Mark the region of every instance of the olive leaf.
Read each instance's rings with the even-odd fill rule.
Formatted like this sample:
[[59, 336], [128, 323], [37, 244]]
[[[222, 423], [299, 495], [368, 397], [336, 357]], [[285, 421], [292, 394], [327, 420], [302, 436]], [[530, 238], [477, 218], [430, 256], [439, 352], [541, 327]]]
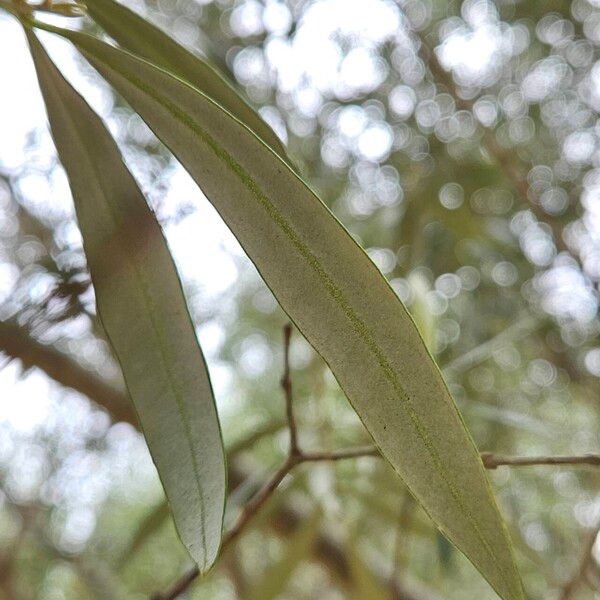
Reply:
[[470, 559], [503, 599], [517, 600], [524, 598], [509, 539], [478, 453], [438, 369], [408, 312], [373, 263], [314, 193], [259, 137], [206, 95], [156, 66], [87, 35], [39, 24], [71, 40], [96, 69], [123, 96], [183, 164], [225, 220], [291, 319], [325, 360], [379, 448], [441, 530]]
[[186, 304], [178, 275], [161, 230], [136, 183], [124, 164], [117, 146], [101, 121], [84, 100], [60, 74], [34, 35], [28, 30], [27, 35], [58, 153], [69, 179], [96, 297], [99, 316], [121, 366], [128, 390], [134, 402], [148, 446], [167, 495], [179, 535], [202, 572], [214, 563], [220, 545], [226, 487], [225, 461], [219, 423], [208, 373]]
[[204, 93], [250, 128], [269, 146], [291, 165], [284, 146], [272, 129], [235, 90], [232, 86], [211, 64], [187, 50], [157, 27], [126, 7], [113, 0], [95, 0], [87, 4], [87, 12], [115, 41], [125, 49], [170, 72]]

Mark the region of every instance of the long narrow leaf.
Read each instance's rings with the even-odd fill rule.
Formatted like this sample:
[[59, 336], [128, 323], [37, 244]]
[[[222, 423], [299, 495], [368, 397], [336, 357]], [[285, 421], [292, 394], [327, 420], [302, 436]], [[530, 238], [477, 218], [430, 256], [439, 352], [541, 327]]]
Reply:
[[283, 144], [267, 123], [257, 114], [216, 69], [203, 59], [193, 54], [175, 41], [161, 30], [115, 0], [94, 0], [87, 4], [87, 12], [117, 43], [127, 50], [166, 70], [187, 82], [212, 99], [254, 131], [260, 138], [289, 163]]
[[135, 181], [123, 163], [119, 150], [101, 121], [55, 67], [34, 35], [28, 31], [28, 37], [57, 150], [69, 178], [101, 319], [122, 368], [129, 392], [135, 404], [148, 445], [169, 500], [179, 535], [202, 572], [208, 569], [215, 560], [220, 544], [226, 484], [224, 456], [219, 424], [208, 374], [187, 308], [178, 276], [162, 233]]
[[161, 69], [86, 35], [44, 26], [70, 39], [108, 82], [114, 86], [181, 161], [226, 221], [281, 304], [316, 350], [322, 355], [380, 449], [443, 532], [462, 550], [503, 598], [513, 600], [524, 597], [514, 561], [511, 546], [479, 456], [436, 365], [425, 346], [408, 312], [375, 266], [307, 185], [261, 140], [209, 98]]

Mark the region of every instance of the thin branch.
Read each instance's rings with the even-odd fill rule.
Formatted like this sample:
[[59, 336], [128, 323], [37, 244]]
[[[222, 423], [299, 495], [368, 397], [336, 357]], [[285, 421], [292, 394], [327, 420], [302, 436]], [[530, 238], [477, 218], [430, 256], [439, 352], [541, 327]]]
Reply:
[[290, 455], [295, 455], [299, 454], [297, 431], [297, 427], [293, 407], [293, 399], [290, 364], [290, 346], [292, 331], [292, 327], [291, 323], [287, 323], [284, 327], [283, 331], [284, 337], [284, 371], [281, 383], [284, 392], [286, 404], [286, 413], [290, 436]]
[[364, 457], [381, 457], [379, 449], [373, 446], [368, 446], [335, 451], [308, 451], [301, 454], [301, 462], [312, 462], [335, 461]]
[[76, 390], [103, 406], [118, 420], [128, 422], [138, 428], [138, 422], [130, 402], [125, 393], [109, 384], [89, 370], [76, 363], [71, 357], [52, 346], [43, 344], [34, 339], [23, 327], [12, 321], [0, 321], [0, 350], [10, 356], [21, 360], [24, 369], [38, 367], [52, 379], [65, 386]]
[[600, 466], [600, 454], [591, 454], [576, 456], [548, 456], [526, 457], [512, 457], [495, 455], [490, 453], [482, 453], [481, 457], [486, 468], [492, 470], [500, 466], [509, 466], [513, 467], [526, 466], [555, 465], [583, 465]]
[[[333, 462], [364, 457], [382, 458], [379, 449], [374, 446], [369, 446], [336, 451], [308, 451], [304, 452], [298, 449], [295, 455], [290, 454], [287, 459], [250, 501], [245, 506], [233, 527], [223, 536], [222, 550], [238, 538], [248, 524], [266, 502], [274, 493], [281, 482], [297, 465], [309, 462]], [[600, 455], [561, 456], [515, 457], [498, 456], [490, 453], [482, 453], [481, 457], [486, 468], [492, 470], [500, 466], [571, 465], [587, 465], [600, 466]], [[155, 596], [153, 600], [173, 600], [189, 586], [198, 573], [198, 569], [193, 569], [180, 579], [165, 594]], [[196, 574], [191, 576], [192, 570]]]
[[[37, 366], [46, 372], [51, 378], [64, 385], [74, 388], [102, 406], [117, 419], [128, 422], [137, 428], [138, 424], [132, 407], [125, 393], [108, 385], [96, 375], [78, 365], [68, 356], [51, 347], [37, 342], [21, 327], [16, 324], [0, 321], [0, 350], [14, 358], [20, 358], [26, 367]], [[281, 481], [296, 464], [315, 461], [335, 461], [369, 456], [378, 457], [379, 453], [375, 446], [336, 451], [308, 451], [294, 458], [293, 464], [285, 463], [259, 493], [264, 498], [260, 501], [261, 506], [277, 488], [278, 483], [271, 489], [275, 477]], [[555, 465], [583, 465], [600, 466], [600, 455], [590, 455], [566, 457], [502, 457], [483, 452], [482, 458], [487, 469], [494, 469], [501, 465], [512, 466]], [[322, 535], [315, 543], [313, 550], [318, 559], [339, 576], [340, 580], [347, 583], [352, 579], [345, 555], [335, 542]], [[301, 526], [302, 517], [293, 508], [283, 505], [277, 512], [272, 526], [286, 534]], [[189, 571], [164, 595], [155, 596], [161, 600], [172, 600], [185, 590], [198, 575], [198, 571], [195, 567]], [[238, 467], [231, 465], [229, 471], [232, 488], [247, 477]], [[253, 518], [251, 513], [244, 521], [244, 526]], [[240, 529], [230, 541], [242, 533]], [[408, 593], [403, 589], [404, 597], [409, 598]], [[253, 498], [250, 503], [257, 504], [257, 499]], [[264, 496], [266, 486], [270, 491]]]
[[248, 450], [254, 446], [258, 442], [265, 437], [278, 432], [285, 427], [285, 422], [277, 420], [278, 421], [272, 421], [256, 427], [254, 431], [247, 436], [233, 443], [227, 450], [227, 460], [230, 462], [243, 452]]
[[166, 592], [154, 594], [151, 596], [150, 600], [173, 600], [186, 591], [186, 590], [199, 574], [199, 569], [195, 566], [189, 570], [169, 588]]
[[579, 565], [573, 576], [565, 585], [560, 596], [560, 600], [570, 600], [572, 597], [576, 589], [585, 577], [586, 572], [588, 568], [593, 562], [593, 549], [597, 538], [600, 533], [600, 520], [593, 530], [589, 532], [585, 542]]
[[[591, 454], [572, 456], [534, 456], [530, 457], [497, 455], [487, 452], [481, 452], [481, 458], [486, 469], [493, 470], [501, 466], [519, 467], [524, 466], [567, 465], [571, 466], [586, 465], [600, 467], [600, 454]], [[324, 461], [336, 461], [364, 457], [373, 457], [382, 458], [379, 449], [374, 446], [368, 446], [335, 451], [328, 451], [300, 452], [297, 463]]]
[[[221, 552], [238, 537], [249, 522], [272, 495], [282, 481], [295, 465], [299, 463], [291, 454], [288, 458], [255, 495], [245, 506], [238, 517], [235, 523], [231, 528], [223, 537], [221, 548]], [[193, 567], [188, 571], [165, 592], [153, 595], [151, 600], [174, 600], [185, 591], [198, 575], [199, 571], [197, 567]]]
[[233, 542], [241, 533], [246, 526], [271, 496], [286, 476], [300, 462], [298, 458], [290, 456], [255, 495], [244, 507], [231, 529], [224, 535], [221, 548], [223, 549]]
[[[69, 356], [60, 352], [51, 346], [39, 343], [22, 327], [15, 323], [0, 322], [0, 350], [13, 358], [22, 359], [26, 367], [36, 366], [45, 371], [48, 376], [61, 384], [75, 389], [103, 407], [115, 420], [129, 423], [138, 430], [139, 424], [132, 405], [124, 390], [119, 388], [115, 390], [96, 374], [81, 367]], [[353, 586], [352, 570], [345, 551], [338, 542], [325, 532], [320, 532], [312, 546], [312, 556], [343, 586]], [[283, 537], [287, 537], [303, 526], [305, 514], [285, 502], [277, 508], [269, 524], [274, 532]], [[399, 582], [395, 581], [390, 584], [391, 597], [395, 599], [410, 600], [431, 600], [431, 593], [407, 588]], [[177, 582], [180, 592], [174, 586], [169, 590], [170, 596], [157, 595], [156, 599], [175, 598], [185, 590], [198, 575], [198, 568], [192, 568]], [[250, 474], [235, 462], [229, 465], [229, 489], [233, 490], [247, 480]], [[388, 583], [377, 573], [373, 575], [384, 584]], [[14, 344], [14, 334], [19, 340]], [[10, 329], [2, 327], [11, 324]]]

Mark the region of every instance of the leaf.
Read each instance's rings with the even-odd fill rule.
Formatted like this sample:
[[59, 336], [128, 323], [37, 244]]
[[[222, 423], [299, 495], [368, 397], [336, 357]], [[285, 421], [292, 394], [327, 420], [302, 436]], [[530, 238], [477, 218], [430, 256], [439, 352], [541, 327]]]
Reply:
[[247, 126], [287, 162], [291, 164], [283, 144], [271, 128], [212, 65], [190, 52], [158, 28], [134, 12], [113, 0], [95, 0], [87, 4], [87, 13], [123, 48], [170, 72], [208, 96]]
[[376, 267], [308, 186], [273, 152], [247, 128], [203, 94], [178, 79], [144, 61], [89, 36], [39, 24], [71, 40], [98, 71], [123, 96], [184, 165], [229, 226], [290, 318], [325, 360], [378, 446], [440, 529], [462, 550], [503, 598], [513, 600], [524, 598], [509, 540], [478, 453], [441, 376], [406, 309]]
[[148, 446], [166, 492], [180, 537], [201, 570], [206, 571], [215, 560], [220, 545], [226, 485], [225, 463], [219, 424], [208, 373], [201, 353], [176, 270], [160, 228], [133, 178], [122, 161], [118, 148], [99, 118], [61, 75], [33, 34], [27, 31], [28, 37], [57, 150], [69, 178], [101, 320], [121, 366], [128, 390], [134, 402]]
[[259, 581], [248, 591], [247, 600], [274, 600], [280, 597], [285, 590], [296, 568], [307, 556], [319, 532], [319, 528], [322, 518], [322, 512], [317, 508], [287, 541], [285, 545], [284, 555], [280, 559], [269, 565]]
[[[129, 542], [121, 552], [117, 563], [120, 569], [124, 568], [128, 562], [158, 529], [162, 527], [168, 519], [169, 513], [167, 501], [163, 500], [151, 508], [138, 525], [134, 534]], [[252, 445], [264, 437], [283, 429], [286, 424], [282, 421], [274, 421], [265, 424], [256, 428], [252, 433], [232, 444], [227, 450], [227, 463], [229, 464], [240, 454], [252, 447]], [[229, 496], [230, 500], [235, 492], [233, 492]]]

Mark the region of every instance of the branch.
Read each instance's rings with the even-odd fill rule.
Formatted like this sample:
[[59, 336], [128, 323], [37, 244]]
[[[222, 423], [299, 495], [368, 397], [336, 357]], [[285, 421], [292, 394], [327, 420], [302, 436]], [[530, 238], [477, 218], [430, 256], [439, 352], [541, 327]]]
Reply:
[[299, 453], [297, 434], [297, 427], [293, 407], [293, 402], [292, 385], [290, 373], [290, 365], [289, 354], [292, 331], [292, 327], [291, 323], [287, 323], [284, 327], [283, 331], [284, 335], [284, 373], [281, 381], [281, 385], [284, 391], [286, 403], [286, 413], [290, 435], [290, 455], [295, 455]]
[[[493, 470], [500, 466], [508, 466], [515, 467], [524, 466], [567, 465], [575, 466], [580, 465], [600, 466], [600, 454], [590, 454], [574, 456], [534, 456], [530, 457], [514, 456], [516, 457], [497, 455], [487, 452], [481, 452], [482, 461], [486, 469]], [[301, 452], [298, 462], [335, 461], [364, 457], [373, 457], [382, 458], [379, 449], [373, 446], [335, 451]]]
[[485, 467], [491, 470], [495, 469], [499, 466], [510, 466], [514, 467], [525, 466], [554, 465], [583, 465], [600, 466], [600, 454], [590, 454], [578, 456], [549, 456], [527, 457], [516, 457], [500, 456], [483, 452], [481, 456]]
[[37, 341], [22, 327], [11, 321], [0, 321], [0, 350], [11, 357], [21, 361], [25, 370], [37, 366], [52, 379], [65, 386], [78, 391], [107, 409], [116, 420], [128, 422], [138, 429], [138, 422], [133, 409], [129, 400], [124, 392], [108, 384], [90, 371], [74, 362], [70, 357], [49, 345], [45, 345]]
[[374, 446], [369, 446], [365, 447], [361, 447], [340, 450], [338, 451], [311, 451], [303, 452], [301, 455], [302, 462], [312, 462], [335, 461], [364, 457], [381, 457], [379, 449]]
[[235, 540], [241, 533], [246, 526], [257, 513], [260, 509], [273, 494], [279, 485], [295, 466], [301, 462], [301, 458], [296, 458], [291, 455], [287, 459], [281, 466], [243, 508], [234, 525], [224, 534], [221, 546], [222, 551]]
[[285, 427], [285, 423], [282, 421], [272, 421], [261, 425], [259, 425], [248, 435], [231, 444], [227, 449], [227, 459], [230, 462], [243, 452], [249, 449], [260, 440], [265, 437], [276, 433]]
[[442, 370], [445, 377], [455, 377], [481, 363], [491, 357], [496, 350], [525, 337], [531, 334], [541, 325], [541, 321], [531, 316], [526, 315], [498, 334], [456, 358], [443, 366]]
[[[85, 395], [93, 401], [100, 405], [118, 421], [123, 421], [140, 428], [131, 403], [123, 390], [113, 388], [96, 375], [77, 364], [73, 359], [49, 345], [42, 344], [33, 339], [25, 329], [15, 324], [0, 321], [0, 350], [13, 358], [21, 360], [26, 368], [36, 366], [41, 369], [52, 379]], [[345, 552], [334, 539], [325, 533], [320, 533], [312, 547], [312, 553], [315, 560], [324, 566], [335, 579], [343, 586], [353, 586], [352, 572]], [[269, 523], [275, 533], [283, 537], [291, 535], [303, 525], [306, 515], [284, 502], [277, 509]], [[390, 589], [392, 599], [397, 600], [430, 600], [428, 594], [415, 592], [406, 588], [397, 582], [392, 582]], [[242, 482], [248, 479], [249, 474], [236, 463], [228, 465], [229, 490], [236, 489]], [[187, 574], [189, 582], [182, 578], [179, 582], [185, 590], [198, 574], [197, 569], [191, 569]], [[385, 578], [381, 578], [382, 585], [388, 584]]]
[[[254, 516], [272, 495], [283, 480], [299, 461], [290, 454], [289, 457], [264, 485], [243, 508], [235, 523], [227, 533], [223, 536], [221, 547], [221, 552], [236, 539]], [[199, 569], [195, 566], [187, 572], [169, 588], [166, 592], [153, 595], [151, 600], [173, 600], [185, 591], [193, 581], [199, 574]]]
[[[124, 391], [112, 387], [97, 376], [79, 365], [66, 355], [52, 347], [37, 342], [17, 324], [0, 321], [0, 350], [14, 358], [19, 358], [26, 368], [37, 366], [58, 383], [77, 390], [102, 406], [118, 420], [128, 422], [137, 428], [138, 424], [132, 407]], [[335, 451], [302, 451], [292, 462], [288, 459], [243, 510], [236, 524], [239, 530], [233, 534], [233, 529], [223, 537], [230, 543], [237, 537], [255, 513], [250, 509], [253, 505], [259, 508], [266, 502], [289, 471], [302, 462], [337, 461], [362, 457], [381, 457], [376, 446]], [[504, 457], [482, 452], [483, 463], [489, 470], [502, 466], [567, 465], [585, 465], [600, 466], [600, 455], [546, 457]], [[345, 553], [334, 540], [322, 533], [313, 544], [313, 556], [345, 585], [352, 584], [351, 571]], [[283, 535], [288, 535], [302, 526], [303, 515], [285, 504], [278, 508], [270, 524], [275, 530]], [[170, 589], [171, 595], [156, 596], [162, 600], [173, 599], [188, 587], [198, 574], [197, 568], [191, 570]], [[408, 600], [422, 600], [419, 595], [405, 589], [397, 582], [392, 582], [392, 594], [394, 598]], [[231, 465], [229, 469], [230, 489], [235, 489], [248, 475], [236, 465]]]
[[[304, 452], [297, 447], [296, 454], [290, 454], [287, 459], [250, 501], [246, 504], [232, 528], [224, 535], [221, 549], [223, 550], [241, 535], [245, 528], [266, 502], [275, 492], [280, 483], [297, 465], [308, 462], [337, 461], [365, 457], [382, 458], [379, 449], [374, 446], [335, 451], [324, 451]], [[600, 466], [600, 455], [566, 456], [510, 457], [499, 456], [489, 453], [482, 453], [481, 457], [485, 468], [492, 470], [500, 466], [572, 465], [579, 465], [584, 464], [596, 466]], [[198, 568], [193, 568], [172, 586], [168, 591], [161, 595], [155, 595], [152, 600], [175, 600], [192, 582], [198, 574]]]

